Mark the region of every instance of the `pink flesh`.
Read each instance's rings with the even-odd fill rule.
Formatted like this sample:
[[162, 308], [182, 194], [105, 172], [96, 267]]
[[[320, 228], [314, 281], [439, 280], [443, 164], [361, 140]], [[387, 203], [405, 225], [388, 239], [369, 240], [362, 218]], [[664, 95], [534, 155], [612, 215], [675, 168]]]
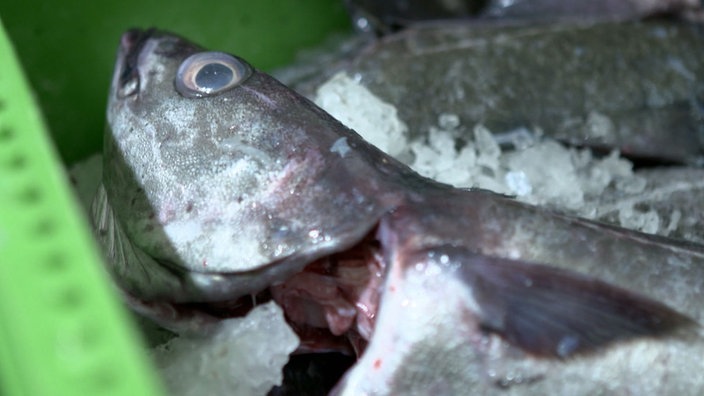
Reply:
[[282, 283], [271, 287], [270, 291], [273, 298], [283, 309], [289, 321], [302, 339], [301, 352], [328, 351], [334, 350], [347, 352], [350, 346], [357, 355], [361, 353], [370, 337], [374, 326], [375, 316], [377, 310], [384, 266], [378, 247], [372, 240], [367, 239], [349, 250], [320, 259], [310, 264], [301, 272]]
[[[375, 229], [358, 244], [345, 251], [321, 258], [309, 264], [300, 272], [285, 281], [253, 295], [225, 301], [172, 304], [143, 302], [133, 297], [130, 298], [131, 304], [138, 312], [147, 312], [158, 322], [175, 331], [192, 331], [198, 333], [198, 328], [204, 329], [217, 322], [217, 318], [243, 317], [256, 305], [273, 299], [283, 309], [289, 324], [301, 339], [301, 343], [296, 353], [338, 352], [360, 356], [372, 334], [379, 302], [385, 265], [380, 251], [379, 242], [374, 239]], [[188, 324], [175, 327], [174, 322]], [[186, 321], [179, 321], [174, 318], [191, 319]]]

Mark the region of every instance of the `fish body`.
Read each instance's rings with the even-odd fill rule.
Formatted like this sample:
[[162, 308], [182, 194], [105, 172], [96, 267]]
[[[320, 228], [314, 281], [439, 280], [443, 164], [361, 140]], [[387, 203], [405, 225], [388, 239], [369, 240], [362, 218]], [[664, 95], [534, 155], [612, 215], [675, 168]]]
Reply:
[[[309, 101], [235, 56], [209, 51], [167, 32], [133, 30], [123, 35], [109, 100], [103, 180], [93, 206], [93, 219], [112, 274], [135, 309], [172, 329], [198, 331], [220, 318], [236, 316], [252, 295], [279, 303], [308, 350], [347, 350], [361, 357], [334, 392], [342, 394], [456, 394], [458, 389], [497, 394], [508, 388], [520, 395], [562, 389], [590, 395], [595, 389], [639, 392], [628, 375], [640, 375], [644, 367], [614, 356], [642, 356], [659, 362], [649, 367], [652, 378], [667, 378], [647, 390], [704, 392], [701, 366], [704, 275], [704, 246], [638, 233], [530, 206], [487, 191], [458, 189], [426, 179], [378, 150]], [[601, 361], [612, 371], [599, 371]]]
[[462, 125], [483, 124], [497, 136], [524, 128], [572, 145], [609, 151], [615, 148], [631, 158], [681, 163], [701, 163], [704, 149], [704, 130], [702, 126], [704, 60], [703, 33], [701, 25], [659, 21], [607, 23], [584, 22], [555, 24], [496, 21], [492, 23], [470, 24], [448, 22], [414, 27], [375, 41], [350, 59], [343, 59], [325, 75], [295, 83], [294, 88], [309, 96], [328, 76], [343, 72], [353, 77], [382, 100], [397, 107], [400, 121], [408, 125], [411, 137], [423, 137], [431, 127], [436, 127], [440, 116], [447, 113], [457, 116]]
[[630, 20], [660, 14], [671, 14], [694, 18], [701, 18], [702, 5], [695, 0], [595, 0], [587, 2], [581, 1], [549, 0], [465, 0], [461, 1], [393, 0], [381, 1], [359, 0], [344, 1], [356, 28], [362, 31], [374, 31], [381, 34], [387, 33], [423, 22], [454, 19], [463, 19], [468, 24], [484, 19], [524, 19], [533, 21], [558, 20], [584, 21], [585, 19], [594, 20]]

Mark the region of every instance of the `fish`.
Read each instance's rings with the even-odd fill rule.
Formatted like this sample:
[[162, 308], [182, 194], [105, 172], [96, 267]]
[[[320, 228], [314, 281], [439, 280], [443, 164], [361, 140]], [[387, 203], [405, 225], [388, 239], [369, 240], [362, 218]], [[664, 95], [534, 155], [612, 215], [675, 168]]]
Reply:
[[702, 3], [695, 0], [661, 0], [657, 1], [639, 0], [605, 0], [588, 2], [555, 0], [491, 0], [483, 10], [482, 16], [496, 18], [526, 18], [534, 20], [558, 19], [565, 20], [582, 20], [586, 18], [594, 19], [629, 20], [651, 17], [659, 15], [671, 15], [695, 21], [702, 21]]
[[446, 22], [412, 27], [372, 42], [353, 55], [344, 57], [313, 77], [293, 82], [292, 88], [312, 98], [317, 88], [334, 74], [346, 73], [382, 100], [396, 107], [401, 121], [408, 125], [411, 138], [423, 137], [431, 127], [436, 127], [441, 114], [453, 114], [464, 125], [484, 124], [499, 140], [516, 130], [526, 129], [576, 147], [585, 147], [607, 153], [615, 149], [637, 162], [675, 163], [701, 166], [704, 158], [704, 84], [703, 25], [659, 20], [625, 22], [538, 23], [493, 21], [480, 24]]
[[413, 1], [405, 0], [401, 1], [391, 0], [380, 1], [360, 0], [346, 0], [345, 5], [357, 30], [364, 32], [375, 32], [379, 34], [387, 34], [424, 22], [446, 20], [464, 20], [466, 24], [488, 19], [522, 19], [535, 21], [558, 20], [562, 21], [597, 20], [625, 20], [641, 18], [661, 14], [677, 15], [694, 20], [702, 20], [702, 5], [696, 0], [602, 0], [586, 2], [580, 1], [550, 0], [491, 0], [437, 1], [417, 0]]
[[283, 308], [288, 322], [301, 338], [300, 353], [340, 351], [359, 357], [330, 394], [478, 394], [613, 393], [699, 394], [704, 391], [703, 340], [704, 245], [640, 233], [517, 202], [513, 198], [483, 190], [459, 189], [424, 178], [373, 146], [304, 97], [235, 55], [205, 49], [169, 31], [133, 29], [122, 35], [108, 101], [102, 179], [90, 214], [111, 275], [133, 310], [181, 334], [204, 332], [221, 319], [243, 315], [255, 304], [272, 300]]

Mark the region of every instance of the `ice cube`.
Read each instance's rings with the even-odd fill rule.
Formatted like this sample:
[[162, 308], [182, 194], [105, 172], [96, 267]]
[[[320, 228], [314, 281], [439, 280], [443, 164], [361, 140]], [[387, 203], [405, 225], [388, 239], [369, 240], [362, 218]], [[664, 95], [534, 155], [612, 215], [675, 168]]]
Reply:
[[488, 167], [489, 169], [496, 170], [499, 166], [499, 160], [498, 160], [502, 153], [498, 144], [489, 130], [481, 124], [474, 127], [474, 139], [477, 152], [477, 164]]
[[171, 396], [265, 395], [273, 386], [281, 384], [283, 377], [282, 369], [288, 360], [288, 355], [297, 348], [299, 341], [294, 333], [286, 323], [281, 309], [276, 303], [272, 302], [255, 307], [245, 318], [224, 319], [215, 332], [204, 338], [178, 337], [155, 349], [152, 354]]
[[628, 228], [652, 234], [656, 233], [660, 227], [660, 219], [658, 214], [654, 210], [642, 211], [635, 209], [632, 204], [626, 204], [621, 206], [619, 210], [618, 219], [622, 226]]
[[646, 179], [642, 177], [631, 175], [633, 176], [627, 177], [622, 177], [616, 180], [616, 188], [621, 191], [630, 194], [640, 193], [644, 191], [647, 183]]
[[520, 196], [524, 196], [528, 195], [532, 193], [532, 186], [524, 171], [512, 171], [508, 172], [505, 176], [505, 180], [508, 187], [515, 195]]
[[615, 127], [612, 120], [607, 116], [595, 111], [591, 111], [587, 117], [586, 123], [585, 127], [587, 130], [585, 135], [595, 138], [612, 136], [615, 132]]
[[458, 115], [453, 113], [441, 113], [438, 117], [438, 126], [442, 129], [446, 131], [451, 131], [457, 129], [460, 125], [460, 120]]
[[682, 213], [681, 211], [677, 209], [673, 209], [670, 216], [670, 220], [669, 220], [668, 224], [663, 232], [663, 235], [668, 235], [674, 231], [678, 228], [679, 222], [682, 217]]
[[428, 142], [431, 147], [433, 147], [438, 154], [440, 160], [453, 160], [457, 155], [457, 151], [455, 148], [455, 139], [449, 132], [432, 127], [431, 126], [429, 133]]

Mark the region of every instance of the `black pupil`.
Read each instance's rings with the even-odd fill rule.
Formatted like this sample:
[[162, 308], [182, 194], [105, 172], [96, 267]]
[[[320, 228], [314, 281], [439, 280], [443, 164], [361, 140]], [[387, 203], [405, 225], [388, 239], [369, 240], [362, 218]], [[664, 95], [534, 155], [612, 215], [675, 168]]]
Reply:
[[209, 90], [215, 90], [223, 87], [230, 83], [233, 77], [233, 73], [231, 69], [219, 63], [211, 63], [203, 66], [198, 72], [195, 78], [195, 82], [199, 88]]

